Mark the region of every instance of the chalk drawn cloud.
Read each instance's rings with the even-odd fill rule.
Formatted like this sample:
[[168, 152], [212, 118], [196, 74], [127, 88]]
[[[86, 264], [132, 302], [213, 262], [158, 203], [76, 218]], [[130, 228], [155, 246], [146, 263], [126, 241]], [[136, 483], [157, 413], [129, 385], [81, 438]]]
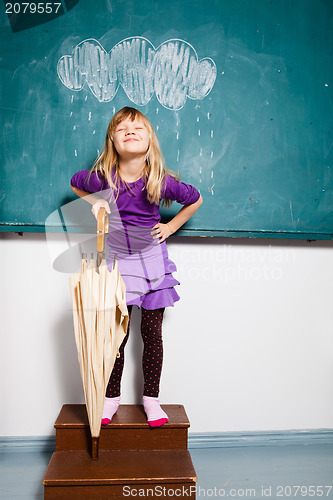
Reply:
[[157, 98], [161, 105], [170, 110], [179, 110], [184, 106], [187, 99], [203, 100], [213, 88], [216, 78], [216, 65], [210, 57], [199, 60], [195, 49], [187, 42], [177, 39], [172, 39], [163, 43], [156, 49], [148, 39], [141, 37], [130, 37], [118, 43], [108, 53], [96, 39], [88, 39], [81, 42], [74, 48], [72, 55], [65, 55], [58, 60], [57, 71], [61, 82], [72, 91], [80, 91], [86, 83], [94, 96], [101, 102], [108, 102], [112, 100], [121, 86], [130, 100], [138, 106], [147, 104], [155, 93]]

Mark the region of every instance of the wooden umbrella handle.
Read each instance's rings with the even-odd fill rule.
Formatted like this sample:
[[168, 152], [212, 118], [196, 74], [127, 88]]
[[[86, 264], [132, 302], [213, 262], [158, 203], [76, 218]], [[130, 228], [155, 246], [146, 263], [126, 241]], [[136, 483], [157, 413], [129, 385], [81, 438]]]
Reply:
[[97, 252], [99, 253], [103, 253], [104, 251], [104, 237], [108, 232], [108, 219], [105, 208], [100, 208], [98, 212], [97, 223]]

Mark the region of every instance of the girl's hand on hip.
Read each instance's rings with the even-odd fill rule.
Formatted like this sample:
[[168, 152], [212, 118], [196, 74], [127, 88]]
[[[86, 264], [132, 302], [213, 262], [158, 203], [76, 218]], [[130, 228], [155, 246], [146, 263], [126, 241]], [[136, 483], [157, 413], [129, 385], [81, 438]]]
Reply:
[[150, 235], [153, 235], [153, 239], [158, 239], [158, 243], [161, 243], [173, 233], [169, 225], [168, 224], [158, 223], [152, 228], [153, 230]]
[[91, 210], [97, 221], [98, 213], [100, 208], [105, 208], [107, 214], [110, 214], [111, 212], [108, 202], [104, 199], [100, 198], [102, 199], [100, 199], [92, 205], [92, 209]]

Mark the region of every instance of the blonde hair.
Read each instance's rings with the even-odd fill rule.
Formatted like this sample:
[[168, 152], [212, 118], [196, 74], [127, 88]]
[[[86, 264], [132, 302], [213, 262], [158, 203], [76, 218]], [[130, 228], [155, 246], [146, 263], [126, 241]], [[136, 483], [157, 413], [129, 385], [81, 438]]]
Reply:
[[[149, 133], [149, 146], [146, 155], [146, 162], [143, 174], [145, 179], [147, 194], [147, 198], [149, 202], [159, 204], [163, 193], [161, 193], [163, 180], [167, 174], [180, 181], [180, 175], [166, 168], [157, 137], [151, 124], [144, 114], [134, 108], [128, 107], [124, 107], [113, 116], [108, 126], [105, 140], [104, 149], [94, 163], [90, 171], [89, 176], [95, 172], [96, 175], [101, 174], [107, 181], [111, 189], [116, 195], [115, 200], [119, 197], [120, 179], [118, 155], [113, 140], [115, 130], [122, 121], [128, 118], [132, 121], [137, 119], [143, 122]], [[164, 199], [162, 205], [163, 206], [169, 207], [173, 201], [169, 199]], [[113, 172], [115, 174], [113, 183], [112, 176]], [[128, 186], [127, 182], [123, 181]]]

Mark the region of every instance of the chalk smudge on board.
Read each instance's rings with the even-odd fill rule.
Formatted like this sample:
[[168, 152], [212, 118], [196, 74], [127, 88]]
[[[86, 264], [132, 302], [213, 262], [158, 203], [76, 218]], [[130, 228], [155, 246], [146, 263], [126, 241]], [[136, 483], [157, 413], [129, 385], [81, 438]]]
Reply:
[[293, 214], [292, 207], [292, 202], [291, 201], [289, 202], [290, 206], [290, 210], [292, 223], [294, 224]]

